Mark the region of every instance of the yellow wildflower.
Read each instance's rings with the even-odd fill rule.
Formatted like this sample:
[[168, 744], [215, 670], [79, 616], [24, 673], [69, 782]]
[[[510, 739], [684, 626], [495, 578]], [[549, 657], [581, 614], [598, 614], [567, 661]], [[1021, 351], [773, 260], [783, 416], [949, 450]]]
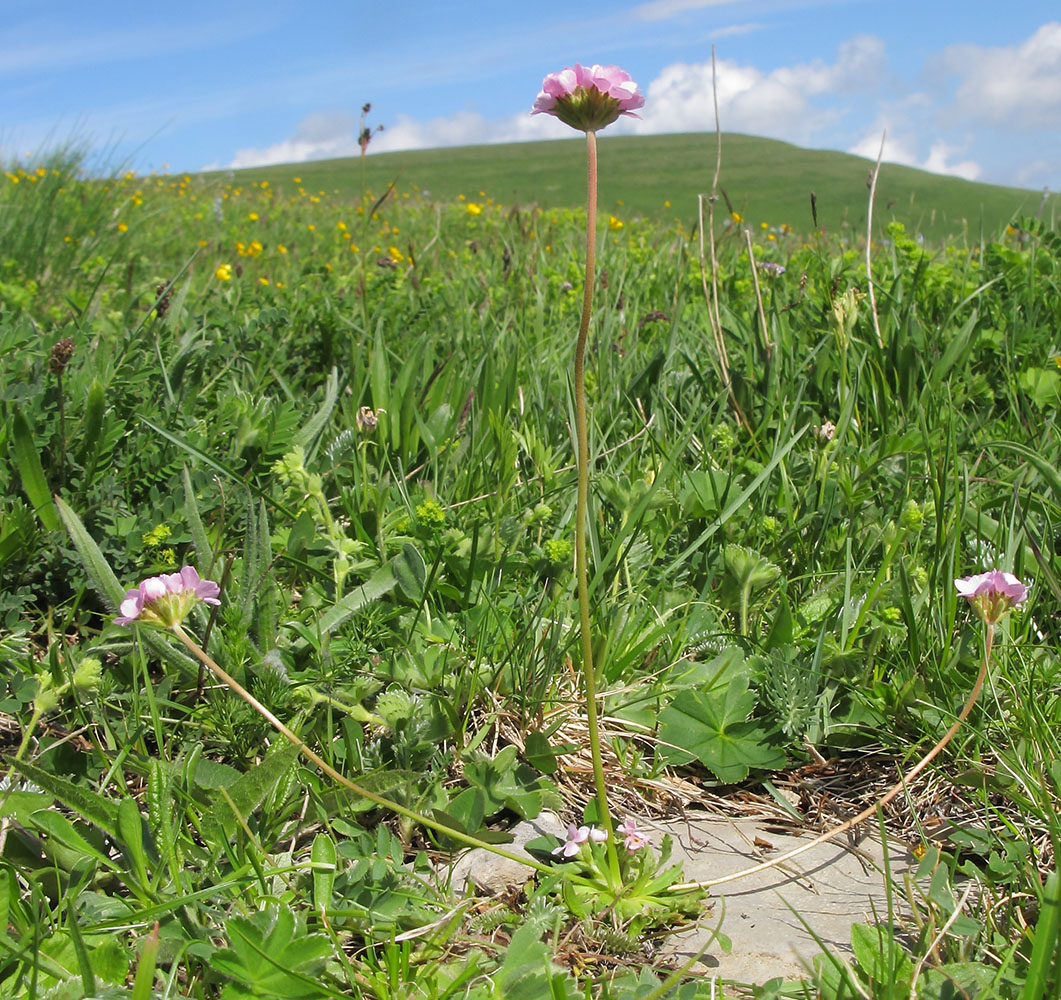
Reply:
[[268, 286], [270, 283], [269, 279], [263, 276], [258, 278], [259, 284], [263, 286]]
[[258, 221], [259, 217], [258, 213], [254, 212], [250, 212], [248, 215], [248, 219], [253, 222]]
[[400, 249], [393, 245], [388, 248], [388, 253], [392, 260], [401, 263], [405, 258]]
[[338, 221], [336, 225], [337, 225], [337, 229], [341, 232], [347, 232], [347, 227], [344, 221]]
[[609, 229], [613, 231], [621, 230], [624, 226], [624, 223], [617, 217], [612, 214], [609, 218]]
[[118, 232], [123, 233], [127, 232], [129, 226], [124, 222], [119, 222], [117, 226]]
[[276, 249], [278, 253], [282, 254], [286, 254], [288, 251], [285, 245], [281, 244], [277, 244]]
[[466, 209], [469, 215], [478, 216], [482, 211], [482, 207], [478, 203], [470, 202], [466, 205]]
[[232, 264], [225, 263], [218, 266], [214, 274], [219, 281], [226, 282], [232, 279]]

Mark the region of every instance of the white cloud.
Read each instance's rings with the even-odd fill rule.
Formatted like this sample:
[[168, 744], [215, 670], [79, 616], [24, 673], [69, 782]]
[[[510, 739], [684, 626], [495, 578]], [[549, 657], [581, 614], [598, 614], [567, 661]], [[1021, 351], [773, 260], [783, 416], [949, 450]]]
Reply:
[[[717, 90], [721, 127], [727, 131], [746, 132], [805, 143], [837, 117], [838, 112], [825, 103], [815, 104], [812, 98], [845, 95], [875, 87], [884, 72], [886, 60], [883, 42], [871, 36], [858, 36], [840, 45], [835, 63], [821, 62], [777, 68], [769, 73], [728, 60], [717, 62]], [[643, 122], [635, 128], [640, 133], [713, 130], [715, 126], [711, 63], [676, 63], [666, 67], [648, 86]]]
[[760, 23], [751, 22], [753, 23], [737, 24], [724, 27], [711, 31], [709, 38], [716, 40], [731, 37], [735, 37], [762, 30], [764, 26]]
[[733, 4], [741, 0], [650, 0], [632, 9], [631, 13], [636, 19], [648, 21], [667, 20], [688, 12], [712, 7]]
[[953, 175], [968, 180], [977, 180], [982, 174], [982, 169], [976, 161], [970, 160], [964, 160], [957, 162], [948, 162], [951, 154], [964, 152], [964, 148], [951, 145], [944, 140], [938, 139], [932, 145], [928, 156], [922, 165], [923, 169], [933, 173]]
[[[571, 129], [550, 116], [530, 116], [529, 112], [492, 121], [473, 111], [461, 111], [451, 115], [421, 121], [401, 114], [381, 132], [373, 134], [369, 153], [571, 137]], [[315, 112], [301, 122], [291, 137], [266, 147], [239, 149], [226, 168], [235, 169], [361, 155], [356, 135], [358, 122], [346, 112]], [[216, 169], [216, 164], [201, 169]]]
[[871, 35], [858, 35], [842, 43], [838, 48], [836, 62], [829, 64], [817, 59], [811, 64], [779, 68], [770, 75], [784, 85], [807, 95], [816, 95], [834, 93], [849, 93], [855, 90], [870, 90], [875, 88], [886, 68], [886, 55], [883, 41]]
[[512, 115], [502, 119], [490, 120], [475, 111], [462, 111], [420, 122], [403, 114], [373, 141], [372, 149], [379, 152], [416, 149], [571, 137], [571, 130], [550, 116], [532, 116], [528, 113]]
[[290, 138], [263, 148], [247, 148], [238, 150], [227, 167], [235, 169], [358, 155], [360, 151], [355, 132], [357, 121], [347, 112], [314, 112], [301, 121]]
[[1009, 129], [1029, 131], [1061, 127], [1061, 23], [1051, 22], [1042, 26], [1028, 39], [1017, 45], [994, 47], [959, 45], [947, 47], [940, 59], [946, 72], [960, 77], [951, 111], [964, 118]]
[[[889, 131], [885, 139], [882, 162], [914, 167], [934, 173], [955, 176], [970, 180], [977, 180], [983, 173], [981, 166], [975, 161], [970, 159], [949, 163], [951, 155], [964, 153], [964, 147], [953, 145], [942, 139], [935, 139], [926, 157], [918, 157], [916, 140], [907, 133]], [[851, 153], [876, 161], [881, 146], [882, 126], [879, 122], [876, 127], [868, 131], [861, 140], [847, 150]]]

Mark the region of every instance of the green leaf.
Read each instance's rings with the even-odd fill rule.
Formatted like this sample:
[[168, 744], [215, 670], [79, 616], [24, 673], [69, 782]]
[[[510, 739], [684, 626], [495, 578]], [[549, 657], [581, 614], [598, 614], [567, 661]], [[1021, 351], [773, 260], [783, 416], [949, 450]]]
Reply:
[[118, 827], [117, 806], [88, 788], [52, 774], [28, 762], [16, 760], [11, 763], [21, 775], [50, 795], [55, 799], [114, 838], [119, 836]]
[[733, 783], [743, 780], [752, 768], [771, 770], [784, 766], [785, 756], [772, 742], [772, 733], [757, 723], [746, 721], [756, 704], [756, 695], [748, 690], [747, 676], [735, 676], [722, 694], [691, 690], [681, 691], [660, 715], [659, 737], [669, 746], [661, 748], [663, 758], [680, 764], [696, 757], [711, 770], [722, 783]]
[[549, 948], [540, 940], [541, 931], [534, 922], [525, 922], [513, 935], [505, 954], [504, 962], [496, 977], [496, 990], [492, 995], [503, 1000], [577, 1000], [580, 996], [575, 980], [567, 973], [553, 964]]
[[338, 396], [338, 376], [337, 369], [333, 367], [328, 376], [326, 384], [324, 401], [320, 409], [295, 434], [292, 440], [292, 444], [302, 446], [307, 460], [312, 458], [315, 444], [331, 416], [334, 410]]
[[525, 757], [531, 765], [544, 774], [552, 774], [556, 772], [558, 765], [556, 755], [547, 737], [539, 731], [533, 730], [527, 734], [525, 745]]
[[851, 931], [851, 940], [853, 953], [863, 973], [875, 983], [881, 986], [909, 982], [913, 969], [909, 958], [894, 938], [890, 928], [881, 925], [870, 927], [863, 924], [853, 924]]
[[60, 526], [53, 504], [52, 495], [47, 482], [39, 454], [31, 430], [21, 409], [15, 409], [11, 426], [16, 463], [25, 493], [41, 522], [47, 530], [59, 530]]
[[326, 911], [330, 905], [336, 875], [337, 855], [335, 843], [329, 835], [322, 831], [316, 835], [311, 850], [311, 861], [314, 866], [313, 873], [313, 898], [315, 908], [319, 911]]
[[393, 589], [397, 582], [391, 564], [386, 564], [378, 569], [367, 581], [343, 597], [317, 619], [315, 631], [321, 634], [329, 634], [367, 605], [383, 596]]
[[148, 886], [149, 880], [144, 844], [142, 818], [137, 803], [132, 797], [124, 797], [118, 807], [118, 822], [120, 838], [125, 848], [125, 854], [133, 870], [133, 874], [141, 886]]
[[201, 572], [201, 576], [205, 577], [212, 571], [214, 559], [213, 552], [200, 515], [197, 501], [190, 474], [186, 465], [182, 465], [182, 479], [185, 501], [185, 518], [196, 554]]
[[322, 934], [307, 934], [288, 907], [277, 907], [257, 913], [253, 918], [232, 917], [226, 924], [226, 934], [230, 947], [216, 951], [210, 962], [216, 970], [249, 988], [250, 993], [255, 996], [296, 1000], [329, 995], [329, 990], [315, 979], [323, 967], [323, 961], [332, 951], [331, 941]]
[[399, 587], [407, 598], [418, 603], [423, 599], [426, 586], [427, 574], [426, 564], [420, 552], [411, 543], [405, 543], [400, 553], [395, 556], [391, 564], [395, 578]]
[[204, 789], [213, 790], [224, 787], [229, 789], [240, 777], [240, 772], [229, 765], [206, 758], [200, 758], [195, 761], [193, 780], [196, 786]]
[[[1021, 1000], [1039, 1000], [1047, 995], [1051, 964], [1057, 962], [1061, 940], [1061, 877], [1056, 869], [1047, 878], [1035, 931], [1033, 947]], [[1061, 976], [1061, 962], [1055, 970], [1055, 990], [1058, 984], [1057, 977]]]
[[118, 866], [101, 851], [94, 846], [77, 830], [72, 822], [59, 812], [52, 810], [40, 810], [29, 817], [32, 823], [37, 829], [46, 834], [49, 840], [73, 852], [80, 857], [90, 857], [111, 870], [117, 870]]
[[792, 643], [794, 634], [794, 622], [787, 596], [783, 593], [763, 645], [764, 650], [780, 649]]
[[93, 586], [111, 610], [117, 610], [124, 596], [125, 591], [99, 548], [75, 512], [58, 496], [55, 500], [55, 505]]
[[159, 947], [159, 926], [157, 922], [152, 930], [145, 939], [141, 951], [130, 1000], [148, 1000], [152, 995], [157, 958]]
[[92, 480], [103, 439], [102, 430], [102, 423], [105, 410], [105, 392], [102, 384], [95, 376], [89, 387], [85, 403], [85, 414], [81, 427], [82, 442], [78, 455], [78, 462], [84, 467], [86, 483]]
[[267, 753], [261, 763], [247, 771], [225, 789], [231, 804], [222, 796], [215, 803], [210, 813], [203, 819], [207, 823], [230, 832], [235, 828], [236, 822], [233, 809], [242, 817], [249, 816], [261, 805], [294, 764], [299, 755], [299, 748], [291, 744], [285, 744]]

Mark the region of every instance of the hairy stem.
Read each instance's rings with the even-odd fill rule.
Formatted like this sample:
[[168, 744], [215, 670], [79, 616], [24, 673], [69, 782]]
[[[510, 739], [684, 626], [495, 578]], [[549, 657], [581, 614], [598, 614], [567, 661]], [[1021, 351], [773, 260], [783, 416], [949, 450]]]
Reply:
[[618, 864], [608, 803], [601, 751], [596, 696], [596, 681], [593, 661], [587, 566], [587, 521], [589, 465], [588, 423], [584, 371], [585, 352], [591, 315], [594, 285], [597, 201], [597, 162], [595, 132], [587, 130], [587, 193], [586, 270], [582, 311], [574, 358], [574, 387], [576, 418], [577, 460], [576, 535], [575, 547], [582, 661], [585, 687], [587, 720], [600, 825], [608, 833], [607, 848], [611, 867], [617, 872]]

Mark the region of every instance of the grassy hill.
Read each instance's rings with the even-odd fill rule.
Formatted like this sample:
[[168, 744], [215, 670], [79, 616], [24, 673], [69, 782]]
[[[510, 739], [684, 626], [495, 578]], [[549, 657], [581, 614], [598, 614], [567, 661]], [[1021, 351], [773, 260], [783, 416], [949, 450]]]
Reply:
[[[473, 200], [481, 193], [505, 204], [536, 204], [548, 207], [581, 205], [585, 196], [584, 140], [567, 140], [371, 154], [364, 161], [364, 184], [377, 193], [395, 179], [404, 191], [416, 186], [439, 200], [451, 200], [462, 194]], [[804, 149], [776, 140], [733, 134], [724, 136], [720, 184], [732, 207], [752, 225], [786, 223], [802, 233], [811, 230], [810, 194], [816, 193], [819, 223], [833, 230], [845, 224], [864, 231], [871, 161], [845, 153]], [[715, 136], [703, 134], [600, 138], [600, 210], [628, 217], [642, 215], [662, 219], [694, 219], [698, 193], [710, 190], [715, 156]], [[878, 184], [876, 217], [882, 224], [894, 218], [930, 238], [967, 234], [977, 240], [981, 229], [992, 236], [1016, 215], [1034, 215], [1042, 208], [1046, 219], [1061, 208], [1061, 196], [1051, 195], [1044, 206], [1039, 192], [976, 183], [885, 163]], [[358, 193], [362, 183], [362, 165], [358, 157], [238, 171], [240, 177], [288, 186], [297, 175], [305, 188]]]

